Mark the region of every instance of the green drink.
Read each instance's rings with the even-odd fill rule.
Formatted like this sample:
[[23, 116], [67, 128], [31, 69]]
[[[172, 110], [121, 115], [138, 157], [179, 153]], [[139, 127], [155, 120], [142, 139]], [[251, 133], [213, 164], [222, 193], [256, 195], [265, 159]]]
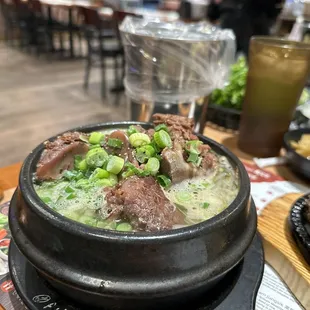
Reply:
[[277, 156], [280, 150], [284, 133], [287, 131], [297, 104], [310, 72], [310, 45], [269, 37], [253, 37], [250, 45], [249, 64], [249, 68], [246, 91], [241, 120], [238, 145], [240, 149], [255, 156], [262, 157]]

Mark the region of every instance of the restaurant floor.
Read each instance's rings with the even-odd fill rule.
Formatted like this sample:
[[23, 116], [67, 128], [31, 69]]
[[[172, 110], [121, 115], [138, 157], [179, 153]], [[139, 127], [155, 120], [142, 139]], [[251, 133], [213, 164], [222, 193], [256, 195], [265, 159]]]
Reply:
[[[127, 119], [127, 110], [124, 95], [115, 96], [111, 95], [105, 100], [100, 99], [100, 69], [92, 69], [89, 91], [87, 93], [83, 90], [84, 60], [67, 60], [40, 58], [12, 48], [0, 42], [0, 167], [22, 161], [29, 152], [39, 143], [53, 135], [76, 126], [92, 123]], [[107, 75], [113, 81], [113, 75], [110, 71]]]

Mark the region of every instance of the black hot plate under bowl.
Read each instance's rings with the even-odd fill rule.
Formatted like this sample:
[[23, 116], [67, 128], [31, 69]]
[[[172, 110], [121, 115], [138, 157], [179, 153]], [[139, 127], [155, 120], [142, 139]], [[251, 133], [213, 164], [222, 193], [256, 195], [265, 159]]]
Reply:
[[[20, 174], [16, 205], [10, 207], [9, 222], [13, 240], [18, 248], [26, 258], [49, 283], [59, 292], [77, 301], [93, 307], [121, 309], [151, 309], [155, 302], [157, 307], [183, 302], [196, 297], [212, 287], [242, 260], [255, 235], [257, 226], [257, 218], [255, 206], [250, 203], [250, 182], [246, 170], [238, 158], [223, 146], [199, 134], [199, 139], [208, 144], [218, 153], [227, 157], [239, 173], [240, 190], [236, 198], [223, 212], [204, 222], [184, 228], [154, 233], [126, 233], [93, 228], [68, 219], [55, 212], [43, 203], [36, 194], [33, 185], [33, 174], [44, 147], [43, 143], [33, 150], [24, 161]], [[77, 131], [86, 132], [115, 128], [127, 128], [132, 124], [139, 124], [145, 128], [151, 128], [152, 124], [133, 122], [122, 122], [93, 125], [72, 129]]]
[[[262, 242], [259, 234], [256, 234], [242, 261], [224, 276], [215, 286], [204, 293], [193, 301], [191, 300], [182, 304], [182, 308], [193, 310], [255, 310], [256, 299], [263, 275], [264, 267], [264, 255]], [[45, 279], [40, 276], [36, 270], [19, 251], [13, 241], [10, 243], [9, 260], [10, 274], [16, 290], [21, 299], [30, 310], [44, 310], [48, 309], [55, 310], [89, 310], [89, 307], [81, 305], [72, 300], [66, 298], [54, 290]], [[169, 310], [179, 310], [181, 305], [169, 305]], [[154, 301], [152, 309], [158, 309], [156, 301]], [[104, 310], [110, 310], [105, 307]]]

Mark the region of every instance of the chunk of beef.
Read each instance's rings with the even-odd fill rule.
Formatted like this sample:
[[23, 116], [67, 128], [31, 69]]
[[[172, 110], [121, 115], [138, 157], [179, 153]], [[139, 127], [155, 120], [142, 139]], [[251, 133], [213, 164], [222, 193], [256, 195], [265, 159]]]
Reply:
[[216, 166], [218, 162], [218, 158], [215, 153], [213, 153], [211, 148], [210, 146], [206, 144], [203, 144], [199, 146], [199, 150], [201, 151], [200, 155], [202, 158], [201, 166], [204, 170], [208, 170], [216, 167]]
[[212, 168], [214, 163], [208, 155], [205, 158], [203, 157], [201, 166], [198, 167], [192, 163], [188, 163], [184, 158], [184, 150], [180, 143], [175, 143], [173, 148], [169, 149], [169, 148], [164, 149], [162, 153], [161, 172], [167, 175], [172, 179], [172, 183], [177, 183], [190, 178], [201, 176], [207, 176], [210, 172], [210, 168]]
[[177, 183], [183, 181], [184, 179], [191, 178], [193, 173], [192, 172], [192, 167], [184, 160], [183, 153], [183, 147], [178, 143], [174, 145], [174, 148], [168, 148], [164, 149], [162, 153], [161, 170], [162, 173], [168, 175], [171, 179], [173, 183]]
[[152, 176], [141, 178], [133, 176], [116, 185], [115, 187], [108, 190], [106, 197], [107, 202], [110, 213], [110, 217], [127, 219], [133, 226], [135, 230], [150, 231], [158, 231], [167, 229], [171, 229], [176, 221], [180, 224], [180, 219], [175, 207], [170, 202], [163, 192], [161, 188], [154, 178]]
[[45, 144], [45, 148], [37, 165], [37, 169], [36, 173], [38, 180], [49, 180], [56, 179], [60, 177], [63, 171], [73, 169], [74, 165], [74, 155], [84, 155], [88, 150], [88, 145], [80, 140], [80, 133], [76, 132], [69, 132], [60, 136], [54, 141], [47, 141]]
[[170, 135], [173, 141], [177, 140], [181, 143], [185, 141], [186, 140], [198, 140], [197, 136], [193, 134], [194, 126], [194, 121], [193, 119], [177, 115], [167, 114], [160, 114], [158, 113], [153, 115], [153, 122], [155, 125], [162, 124], [166, 124], [169, 130]]
[[198, 140], [197, 136], [193, 134], [194, 124], [194, 120], [188, 118], [176, 115], [166, 114], [154, 114], [153, 116], [155, 125], [162, 124], [166, 124], [169, 130], [170, 135], [173, 140], [173, 147], [170, 149], [166, 148], [162, 152], [161, 172], [168, 175], [172, 180], [173, 183], [177, 183], [189, 178], [200, 176], [205, 176], [209, 174], [211, 169], [215, 167], [218, 160], [216, 154], [213, 153], [210, 146], [205, 144], [199, 146], [200, 154], [202, 158], [200, 166], [198, 167], [192, 163], [187, 163], [186, 158], [188, 157], [185, 149], [187, 140]]
[[142, 127], [143, 126], [137, 125], [132, 126], [135, 127], [138, 132], [147, 134], [152, 140], [153, 134], [154, 136], [155, 130], [152, 128], [151, 128], [147, 130]]
[[123, 143], [121, 149], [114, 149], [106, 147], [106, 149], [109, 149], [109, 153], [114, 153], [117, 155], [122, 157], [126, 162], [127, 160], [136, 165], [138, 164], [133, 154], [133, 150], [130, 146], [129, 140], [128, 137], [123, 131], [119, 130], [116, 130], [111, 133], [111, 134], [107, 136], [106, 140], [107, 142], [109, 138], [118, 139], [122, 141]]
[[146, 133], [150, 138], [151, 140], [153, 138], [155, 131], [155, 130], [151, 128], [147, 130]]

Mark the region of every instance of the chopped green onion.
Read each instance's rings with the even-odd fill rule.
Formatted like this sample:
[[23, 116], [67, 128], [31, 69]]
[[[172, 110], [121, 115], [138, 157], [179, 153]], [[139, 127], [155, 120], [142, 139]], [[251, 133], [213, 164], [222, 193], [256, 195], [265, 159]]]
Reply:
[[117, 231], [121, 231], [125, 232], [132, 231], [132, 226], [128, 223], [120, 223], [122, 224], [118, 224], [116, 228]]
[[74, 197], [76, 197], [76, 193], [72, 192], [65, 198], [69, 200], [76, 198]]
[[122, 173], [122, 178], [126, 179], [127, 178], [136, 174], [135, 173], [133, 170], [130, 169], [125, 171]]
[[84, 136], [83, 134], [79, 136], [79, 139], [84, 142], [89, 143], [89, 139], [87, 135], [85, 134]]
[[94, 218], [90, 216], [84, 215], [83, 215], [77, 220], [80, 222], [87, 225], [92, 226], [96, 226], [97, 222], [98, 221]]
[[164, 130], [160, 130], [160, 131], [154, 133], [154, 139], [156, 143], [160, 148], [171, 147], [172, 143], [170, 135], [165, 131]]
[[145, 163], [147, 159], [155, 155], [155, 151], [153, 147], [154, 146], [149, 145], [145, 145], [145, 146], [140, 147], [136, 149], [136, 154], [135, 156], [139, 163]]
[[109, 138], [108, 141], [108, 146], [115, 148], [121, 148], [123, 144], [123, 142], [119, 139]]
[[200, 151], [199, 150], [199, 146], [203, 144], [203, 142], [199, 140], [191, 140], [186, 143], [186, 148], [189, 153], [199, 154], [202, 152]]
[[162, 159], [162, 158], [159, 154], [155, 154], [154, 157], [158, 159], [160, 162]]
[[132, 133], [134, 134], [130, 135], [129, 140], [130, 144], [134, 147], [139, 147], [150, 143], [151, 142], [149, 136], [147, 134], [141, 133]]
[[134, 174], [139, 176], [142, 177], [150, 175], [150, 173], [149, 171], [145, 171], [136, 167], [135, 165], [129, 162], [127, 162], [125, 166], [126, 166], [127, 170], [125, 173], [124, 177], [126, 177], [130, 176]]
[[157, 178], [158, 183], [163, 187], [166, 188], [170, 186], [171, 185], [171, 181], [170, 178], [164, 175], [158, 175]]
[[87, 169], [87, 164], [86, 159], [83, 159], [83, 160], [79, 162], [77, 168], [81, 171], [86, 171]]
[[79, 163], [83, 160], [83, 159], [81, 155], [76, 155], [74, 158], [74, 166], [77, 170], [78, 168]]
[[[0, 223], [1, 225], [9, 223], [8, 222], [8, 216], [1, 213], [0, 214]], [[49, 202], [52, 202], [50, 198], [48, 197], [44, 197], [47, 198], [51, 201]]]
[[129, 170], [133, 171], [134, 172], [139, 170], [142, 171], [142, 170], [138, 168], [133, 164], [129, 162], [126, 162], [125, 167]]
[[160, 167], [160, 163], [158, 159], [153, 157], [151, 158], [150, 158], [145, 166], [144, 170], [149, 171], [152, 175], [156, 175], [154, 174], [158, 173]]
[[195, 164], [199, 167], [202, 161], [202, 157], [199, 157], [197, 163]]
[[192, 197], [192, 195], [188, 192], [178, 192], [176, 195], [176, 199], [180, 202], [190, 201]]
[[128, 130], [127, 131], [128, 136], [130, 136], [135, 133], [138, 133], [139, 132], [135, 126], [134, 125], [130, 125]]
[[155, 129], [156, 132], [162, 130], [167, 131], [165, 132], [169, 132], [168, 128], [166, 124], [160, 124], [156, 126]]
[[111, 157], [108, 162], [107, 167], [107, 171], [113, 173], [113, 174], [117, 174], [123, 169], [124, 163], [124, 159], [120, 157], [116, 156], [111, 156]]
[[73, 188], [69, 185], [65, 188], [65, 192], [67, 193], [71, 193], [75, 191], [74, 188]]
[[57, 202], [58, 202], [65, 197], [62, 196], [64, 195], [59, 195], [56, 201]]
[[76, 182], [76, 187], [79, 188], [83, 188], [85, 189], [90, 187], [91, 186], [89, 180], [85, 179], [81, 179]]
[[155, 150], [153, 146], [151, 145], [147, 145], [143, 146], [137, 149], [137, 153], [141, 153], [140, 152], [145, 154], [149, 158], [153, 156], [154, 154], [155, 156]]
[[100, 144], [100, 143], [104, 138], [104, 134], [99, 132], [92, 132], [90, 135], [89, 139], [89, 143], [94, 145], [96, 144]]
[[93, 144], [95, 145], [90, 145], [89, 148], [89, 150], [97, 148], [101, 148], [101, 145], [99, 144]]
[[113, 186], [112, 182], [108, 179], [99, 179], [95, 181], [95, 185], [98, 186], [108, 187]]
[[155, 152], [156, 153], [162, 152], [161, 151], [161, 150], [158, 146], [154, 140], [154, 138], [151, 143], [149, 145], [153, 147]]
[[112, 173], [111, 172], [108, 178], [109, 182], [110, 180], [111, 186], [117, 185], [116, 184], [118, 183], [118, 179], [117, 175], [116, 175]]
[[101, 148], [96, 148], [88, 151], [86, 155], [86, 162], [88, 166], [93, 167], [102, 167], [106, 160], [107, 160], [108, 156], [107, 152]]
[[139, 163], [143, 163], [141, 164], [145, 163], [148, 158], [148, 157], [145, 153], [141, 152], [139, 153], [137, 153], [136, 152], [135, 157]]
[[210, 185], [210, 183], [205, 182], [201, 184], [206, 188], [208, 188]]
[[79, 180], [83, 178], [84, 176], [82, 172], [80, 170], [75, 177], [75, 180]]
[[48, 204], [52, 203], [52, 199], [49, 197], [40, 197], [40, 198], [44, 203]]
[[64, 170], [63, 177], [68, 180], [72, 180], [76, 177], [77, 173], [73, 170], [74, 171], [67, 170], [65, 172]]
[[96, 226], [99, 228], [105, 228], [107, 226], [107, 222], [105, 221], [98, 221]]
[[206, 209], [207, 208], [210, 206], [210, 203], [206, 202], [204, 202], [202, 206], [202, 207]]
[[196, 164], [198, 162], [199, 156], [199, 155], [194, 153], [190, 153], [190, 154], [187, 160], [189, 162], [191, 162]]
[[109, 173], [109, 172], [101, 168], [96, 168], [90, 177], [91, 180], [95, 180], [99, 179], [108, 178], [110, 174]]
[[116, 228], [116, 222], [115, 221], [112, 221], [108, 222], [108, 223], [105, 227], [106, 229], [115, 230]]

